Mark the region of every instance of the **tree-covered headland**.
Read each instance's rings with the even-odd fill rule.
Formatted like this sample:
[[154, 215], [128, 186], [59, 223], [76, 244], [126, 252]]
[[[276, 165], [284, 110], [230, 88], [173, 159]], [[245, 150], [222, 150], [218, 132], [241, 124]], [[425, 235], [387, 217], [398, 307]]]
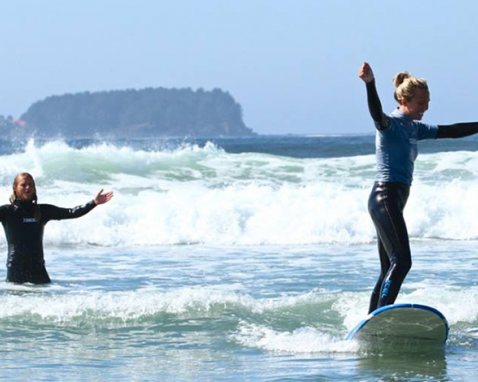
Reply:
[[140, 138], [174, 136], [241, 136], [254, 135], [253, 131], [244, 124], [241, 107], [228, 92], [217, 89], [206, 91], [202, 89], [194, 90], [187, 88], [181, 89], [148, 88], [139, 90], [132, 89], [95, 92], [87, 92], [48, 97], [32, 104], [19, 120], [15, 121], [11, 118], [0, 117], [0, 130], [8, 130], [8, 135], [33, 135], [39, 137], [92, 138], [96, 137], [113, 138]]

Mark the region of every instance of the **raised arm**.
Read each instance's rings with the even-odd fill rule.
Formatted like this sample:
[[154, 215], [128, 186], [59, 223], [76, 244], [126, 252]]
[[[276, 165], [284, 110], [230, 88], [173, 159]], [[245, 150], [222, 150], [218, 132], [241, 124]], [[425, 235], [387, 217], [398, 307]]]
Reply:
[[366, 85], [368, 106], [370, 114], [375, 123], [377, 130], [384, 130], [387, 126], [387, 120], [383, 112], [382, 106], [377, 92], [375, 84], [375, 80], [373, 72], [369, 64], [365, 62], [359, 69], [358, 76], [364, 81]]
[[443, 138], [460, 138], [472, 135], [478, 133], [478, 122], [469, 122], [467, 123], [458, 123], [450, 125], [438, 125], [437, 137], [438, 139]]

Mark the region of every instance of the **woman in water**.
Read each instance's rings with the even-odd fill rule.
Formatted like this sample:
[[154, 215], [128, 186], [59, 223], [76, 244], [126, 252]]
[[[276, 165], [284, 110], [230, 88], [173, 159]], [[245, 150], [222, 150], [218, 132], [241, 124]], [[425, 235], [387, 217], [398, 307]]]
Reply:
[[414, 77], [406, 72], [399, 73], [394, 77], [395, 90], [394, 97], [399, 106], [388, 116], [383, 113], [381, 103], [376, 89], [374, 75], [369, 64], [364, 62], [359, 70], [358, 75], [366, 84], [368, 107], [376, 128], [376, 152], [377, 176], [368, 201], [368, 209], [376, 229], [381, 270], [380, 275], [372, 293], [369, 308], [369, 312], [386, 305], [393, 304], [399, 292], [402, 283], [412, 265], [408, 234], [403, 215], [403, 210], [408, 198], [413, 175], [414, 163], [417, 156], [417, 141], [425, 139], [448, 138], [456, 138], [468, 136], [478, 132], [478, 122], [460, 123], [449, 125], [430, 125], [420, 122], [429, 105], [430, 97], [427, 82], [423, 79]]
[[82, 216], [89, 212], [96, 206], [108, 202], [113, 196], [112, 192], [103, 193], [100, 191], [93, 200], [83, 205], [72, 208], [60, 208], [53, 205], [37, 203], [37, 194], [34, 179], [29, 173], [20, 173], [15, 178], [13, 184], [13, 192], [10, 198], [10, 204], [0, 206], [0, 220], [4, 228], [8, 246], [7, 269], [6, 281], [17, 283], [24, 283], [28, 282], [36, 284], [50, 283], [50, 279], [45, 267], [43, 248], [43, 237], [44, 227], [49, 220], [57, 220], [77, 218]]

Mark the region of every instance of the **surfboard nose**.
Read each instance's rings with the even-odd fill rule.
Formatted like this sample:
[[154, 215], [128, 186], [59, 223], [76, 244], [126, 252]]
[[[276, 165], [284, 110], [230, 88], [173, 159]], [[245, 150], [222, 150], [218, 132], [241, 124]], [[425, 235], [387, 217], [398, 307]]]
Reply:
[[440, 347], [444, 346], [448, 337], [449, 327], [445, 316], [435, 308], [429, 306], [418, 304], [393, 304], [378, 309], [371, 313], [363, 320], [351, 331], [347, 335], [346, 339], [359, 341], [365, 343], [380, 346], [387, 344], [404, 345], [409, 344]]

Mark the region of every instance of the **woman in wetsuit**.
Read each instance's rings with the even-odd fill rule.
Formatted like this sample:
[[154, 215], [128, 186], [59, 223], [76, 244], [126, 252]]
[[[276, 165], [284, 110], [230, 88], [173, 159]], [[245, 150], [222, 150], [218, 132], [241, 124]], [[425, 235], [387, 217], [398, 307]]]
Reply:
[[430, 96], [426, 80], [411, 76], [408, 72], [398, 73], [394, 79], [395, 89], [394, 96], [399, 105], [390, 115], [384, 115], [376, 88], [374, 76], [370, 64], [364, 63], [359, 70], [358, 75], [366, 84], [368, 107], [376, 128], [376, 152], [377, 176], [368, 201], [368, 209], [376, 229], [381, 271], [370, 300], [369, 313], [380, 307], [394, 303], [403, 281], [411, 267], [411, 254], [407, 229], [403, 216], [403, 211], [408, 198], [413, 175], [414, 163], [417, 156], [417, 141], [425, 139], [466, 137], [478, 132], [478, 122], [464, 123], [449, 125], [430, 125], [420, 122], [428, 108]]
[[20, 173], [15, 177], [13, 185], [13, 192], [10, 198], [10, 204], [0, 206], [0, 220], [4, 228], [8, 246], [7, 269], [6, 281], [17, 283], [24, 283], [28, 282], [36, 284], [50, 283], [50, 279], [45, 267], [43, 248], [43, 234], [45, 224], [50, 220], [59, 220], [77, 218], [82, 216], [91, 211], [95, 206], [108, 202], [113, 196], [112, 192], [103, 193], [100, 191], [93, 200], [83, 205], [69, 209], [47, 204], [38, 204], [35, 183], [33, 177], [27, 173]]

